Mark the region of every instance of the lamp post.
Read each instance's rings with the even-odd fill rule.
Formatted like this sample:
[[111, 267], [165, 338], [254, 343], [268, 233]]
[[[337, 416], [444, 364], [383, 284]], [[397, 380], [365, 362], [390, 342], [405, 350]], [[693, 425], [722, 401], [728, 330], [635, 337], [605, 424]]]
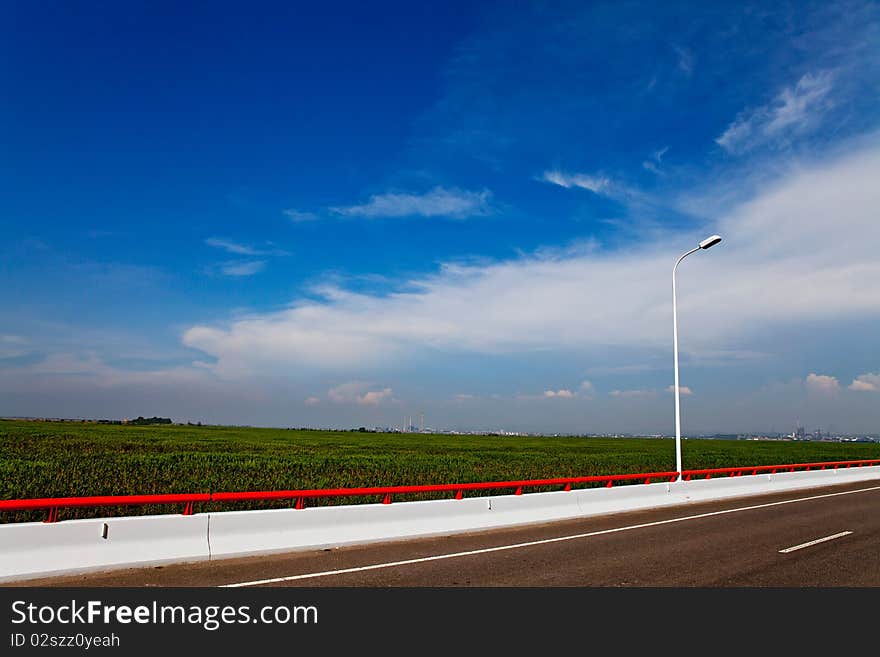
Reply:
[[688, 256], [699, 250], [705, 250], [710, 248], [721, 241], [721, 236], [713, 235], [700, 242], [698, 246], [680, 256], [673, 267], [672, 280], [673, 304], [673, 328], [674, 350], [674, 382], [676, 439], [675, 443], [677, 480], [681, 480], [682, 472], [681, 433], [680, 402], [679, 377], [678, 348], [678, 339], [676, 293], [676, 273], [678, 265]]

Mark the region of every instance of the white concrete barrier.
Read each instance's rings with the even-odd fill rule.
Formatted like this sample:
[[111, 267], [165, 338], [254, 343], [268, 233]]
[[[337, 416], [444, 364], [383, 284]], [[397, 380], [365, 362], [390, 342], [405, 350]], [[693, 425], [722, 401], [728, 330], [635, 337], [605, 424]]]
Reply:
[[728, 498], [797, 490], [803, 490], [837, 484], [880, 479], [880, 466], [845, 468], [789, 472], [779, 472], [774, 474], [762, 473], [753, 476], [725, 477], [717, 477], [709, 480], [697, 479], [676, 484], [682, 488], [686, 502], [708, 501]]
[[569, 491], [444, 500], [258, 511], [221, 512], [212, 514], [147, 516], [0, 525], [0, 581], [127, 567], [311, 549], [449, 534], [662, 507], [722, 499], [815, 488], [834, 484], [880, 479], [880, 466], [791, 472], [702, 479], [672, 483], [635, 484]]
[[210, 544], [212, 558], [239, 556], [304, 549], [312, 549], [407, 538], [432, 536], [577, 517], [581, 515], [576, 492], [552, 492], [546, 493], [414, 502], [400, 502], [388, 505], [375, 504], [258, 511], [219, 512], [211, 514]]
[[489, 503], [488, 498], [468, 498], [460, 500], [450, 499], [445, 500], [321, 507], [259, 511], [240, 511], [211, 513], [210, 545], [212, 558], [228, 557], [312, 548], [317, 549], [328, 547], [458, 532], [487, 526]]
[[520, 495], [511, 494], [485, 498], [490, 508], [491, 512], [487, 518], [488, 526], [505, 526], [526, 523], [543, 522], [578, 517], [582, 515], [576, 491], [555, 491], [543, 493], [527, 493]]
[[660, 507], [687, 503], [686, 498], [669, 483], [661, 482], [648, 484], [639, 483], [617, 486], [610, 488], [604, 487], [578, 490], [578, 499], [582, 516], [600, 515]]
[[190, 516], [176, 515], [143, 516], [72, 520], [50, 523], [13, 523], [0, 525], [0, 581], [4, 581], [127, 567], [202, 560], [209, 559], [208, 538], [208, 514], [199, 514]]

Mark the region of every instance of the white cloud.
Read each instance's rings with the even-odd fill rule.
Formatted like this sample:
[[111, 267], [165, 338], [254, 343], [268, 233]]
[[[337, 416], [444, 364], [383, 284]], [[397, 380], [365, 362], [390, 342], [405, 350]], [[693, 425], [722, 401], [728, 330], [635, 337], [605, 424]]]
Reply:
[[767, 347], [749, 340], [772, 326], [795, 326], [806, 320], [834, 317], [841, 321], [880, 315], [880, 288], [867, 282], [880, 280], [880, 265], [875, 252], [878, 233], [876, 209], [880, 204], [880, 148], [876, 145], [853, 155], [799, 170], [711, 225], [686, 233], [628, 245], [624, 251], [552, 252], [483, 265], [445, 265], [436, 274], [402, 282], [397, 292], [371, 295], [326, 285], [313, 291], [321, 298], [299, 301], [288, 309], [233, 320], [221, 325], [191, 327], [183, 336], [184, 343], [216, 358], [215, 374], [230, 377], [244, 371], [289, 371], [293, 367], [381, 369], [390, 359], [430, 352], [503, 354], [552, 349], [579, 356], [615, 347], [647, 349], [650, 356], [665, 358], [670, 350], [671, 304], [668, 279], [675, 257], [707, 234], [718, 232], [725, 241], [710, 251], [696, 253], [679, 268], [679, 313], [682, 352], [716, 352], [724, 345], [737, 352], [763, 351]]
[[604, 176], [595, 176], [579, 173], [572, 174], [557, 170], [546, 170], [538, 179], [542, 181], [566, 188], [570, 188], [575, 187], [589, 190], [597, 194], [602, 194], [607, 192], [611, 186], [611, 180]]
[[439, 186], [423, 194], [403, 193], [389, 193], [371, 196], [365, 204], [345, 207], [331, 207], [330, 211], [347, 216], [372, 218], [376, 217], [399, 217], [410, 216], [463, 218], [491, 214], [490, 202], [491, 192], [484, 190], [477, 192], [455, 189], [447, 189]]
[[825, 375], [818, 375], [814, 373], [810, 373], [805, 380], [805, 385], [810, 392], [825, 394], [834, 394], [840, 390], [840, 386], [836, 377]]
[[[680, 395], [685, 396], [692, 395], [693, 393], [691, 389], [687, 386], [683, 386], [679, 386]], [[674, 384], [667, 387], [666, 391], [670, 393], [674, 394], [675, 390]]]
[[584, 380], [580, 385], [579, 392], [585, 396], [590, 397], [596, 392], [593, 384], [589, 380]]
[[282, 211], [282, 213], [295, 223], [314, 221], [319, 218], [317, 214], [305, 211], [300, 211], [290, 208]]
[[23, 337], [15, 335], [0, 335], [0, 358], [11, 358], [24, 355], [29, 352], [29, 341]]
[[805, 130], [815, 125], [825, 110], [832, 106], [828, 96], [832, 88], [834, 77], [829, 71], [822, 71], [816, 74], [807, 73], [792, 87], [785, 87], [773, 101], [750, 112], [742, 112], [715, 141], [727, 151], [736, 154], [748, 151], [756, 147], [781, 138], [791, 133]]
[[652, 397], [656, 395], [656, 391], [652, 389], [641, 389], [619, 390], [615, 389], [608, 394], [613, 397], [626, 398], [637, 398]]
[[391, 398], [392, 394], [392, 389], [388, 387], [378, 390], [369, 390], [372, 384], [364, 382], [353, 381], [331, 388], [328, 392], [328, 398], [333, 402], [346, 404], [355, 403], [362, 405], [378, 405], [383, 401]]
[[576, 393], [572, 392], [571, 390], [565, 389], [560, 389], [556, 391], [550, 390], [544, 391], [544, 397], [549, 398], [565, 398], [567, 399], [575, 397]]
[[261, 249], [220, 238], [213, 237], [205, 239], [205, 244], [214, 248], [220, 249], [232, 254], [252, 256], [283, 256], [290, 254], [283, 250], [275, 248], [259, 248]]
[[205, 239], [205, 243], [209, 246], [223, 250], [230, 253], [241, 255], [263, 255], [262, 251], [246, 245], [241, 244], [220, 238], [212, 237]]
[[690, 77], [692, 75], [694, 66], [694, 57], [692, 52], [686, 48], [678, 46], [674, 46], [677, 58], [678, 69], [683, 72], [686, 76]]
[[662, 162], [662, 158], [669, 149], [668, 146], [652, 153], [651, 159], [643, 161], [642, 166], [653, 173], [657, 174], [661, 173], [659, 166]]
[[314, 396], [310, 396], [304, 400], [304, 404], [308, 406], [314, 406], [320, 404], [321, 401], [319, 397]]
[[366, 405], [378, 405], [383, 401], [391, 398], [392, 392], [392, 388], [385, 388], [378, 391], [369, 391], [362, 395], [357, 400], [359, 404]]
[[228, 276], [241, 277], [250, 276], [260, 272], [265, 268], [266, 261], [262, 260], [258, 261], [229, 261], [219, 266], [222, 273]]
[[850, 385], [848, 386], [850, 390], [865, 392], [880, 392], [880, 374], [876, 373], [866, 373], [856, 377]]

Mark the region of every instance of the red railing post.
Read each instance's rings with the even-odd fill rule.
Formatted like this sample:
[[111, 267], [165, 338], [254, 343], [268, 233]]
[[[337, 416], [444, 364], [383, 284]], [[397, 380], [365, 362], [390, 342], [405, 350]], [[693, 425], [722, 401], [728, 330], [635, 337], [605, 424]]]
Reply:
[[294, 508], [298, 510], [301, 510], [305, 508], [305, 498], [301, 496], [295, 498], [295, 503]]
[[189, 516], [189, 515], [193, 515], [193, 503], [194, 502], [190, 501], [185, 503], [185, 506], [182, 515]]
[[391, 504], [392, 502], [391, 494], [390, 493], [386, 493], [383, 498], [382, 500], [382, 504]]
[[47, 516], [43, 523], [53, 523], [57, 522], [58, 516], [58, 507], [50, 507], [48, 510]]
[[522, 486], [518, 486], [516, 489], [514, 494], [517, 495], [523, 495]]
[[613, 485], [613, 480], [611, 479], [609, 479], [605, 487], [607, 488], [611, 488]]

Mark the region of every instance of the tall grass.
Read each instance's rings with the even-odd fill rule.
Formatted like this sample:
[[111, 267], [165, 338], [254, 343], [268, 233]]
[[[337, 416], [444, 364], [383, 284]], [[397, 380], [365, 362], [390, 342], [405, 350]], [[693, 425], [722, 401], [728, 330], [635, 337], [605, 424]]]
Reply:
[[[675, 470], [672, 440], [569, 437], [523, 437], [393, 434], [226, 427], [101, 425], [64, 422], [0, 421], [0, 499], [51, 497], [407, 485], [541, 478]], [[683, 445], [685, 468], [703, 468], [852, 459], [880, 458], [880, 444], [689, 440]], [[108, 509], [63, 510], [62, 518], [107, 515]], [[0, 514], [0, 521], [42, 519], [42, 513], [25, 512], [16, 514]], [[169, 508], [129, 508], [125, 514], [169, 512]], [[248, 504], [248, 508], [290, 505], [281, 503]], [[311, 503], [337, 503], [330, 499]]]

